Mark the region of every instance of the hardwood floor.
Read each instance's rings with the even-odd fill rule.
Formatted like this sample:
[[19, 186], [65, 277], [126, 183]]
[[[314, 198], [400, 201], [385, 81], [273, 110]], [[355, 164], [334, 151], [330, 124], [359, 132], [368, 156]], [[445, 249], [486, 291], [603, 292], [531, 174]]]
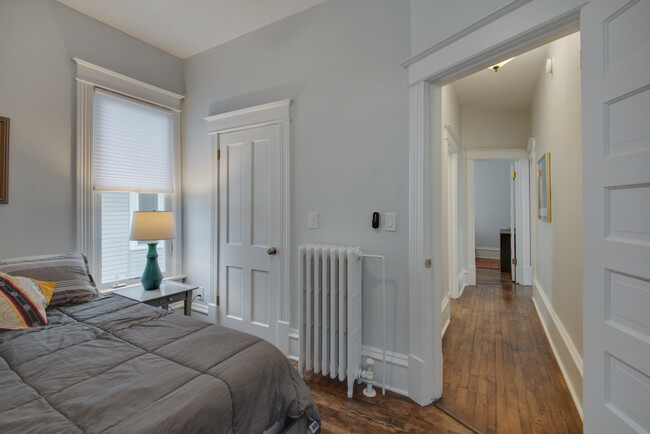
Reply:
[[443, 339], [444, 373], [443, 397], [437, 404], [482, 432], [498, 433], [573, 433], [582, 432], [582, 423], [545, 335], [533, 305], [531, 287], [513, 284], [508, 274], [488, 269], [477, 269], [477, 282], [488, 282], [466, 288], [461, 298], [451, 301], [451, 322]]
[[348, 399], [346, 384], [313, 374], [305, 373], [305, 380], [319, 409], [322, 421], [321, 433], [390, 433], [394, 432], [409, 433], [471, 433], [473, 432], [438, 408], [433, 405], [422, 407], [407, 398], [397, 394], [387, 391], [385, 396], [381, 396], [381, 389], [377, 389], [377, 396], [373, 398], [366, 398], [362, 393], [363, 385], [355, 385], [354, 399]]

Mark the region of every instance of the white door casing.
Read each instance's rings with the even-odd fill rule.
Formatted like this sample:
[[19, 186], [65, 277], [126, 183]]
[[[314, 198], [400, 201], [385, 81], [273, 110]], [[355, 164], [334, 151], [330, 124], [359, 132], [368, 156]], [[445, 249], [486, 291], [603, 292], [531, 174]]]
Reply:
[[[509, 182], [510, 190], [510, 227], [511, 235], [510, 239], [511, 249], [511, 255], [510, 259], [511, 263], [511, 280], [515, 282], [517, 277], [516, 267], [514, 263], [517, 256], [516, 245], [516, 240], [518, 236], [516, 224], [516, 216], [517, 212], [516, 207], [518, 205], [516, 195], [515, 178], [511, 177]], [[515, 173], [515, 165], [513, 161], [510, 166], [511, 173]]]
[[451, 298], [459, 298], [458, 263], [458, 209], [458, 154], [460, 145], [457, 134], [450, 124], [444, 124], [444, 144], [443, 157], [446, 158], [445, 171], [446, 187], [443, 187], [443, 191], [446, 196], [444, 201], [447, 211], [445, 214], [446, 219], [447, 246], [448, 255], [447, 256], [448, 282], [447, 280], [448, 293]]
[[[443, 136], [436, 131], [442, 123], [441, 110], [441, 86], [452, 81], [576, 31], [579, 25], [580, 9], [585, 3], [581, 0], [513, 0], [482, 19], [456, 33], [403, 63], [408, 69], [410, 90], [409, 157], [409, 338], [408, 396], [421, 405], [426, 405], [442, 395], [442, 366], [441, 335], [434, 312], [439, 310], [442, 290], [440, 272], [444, 269], [440, 246], [441, 219], [431, 219], [433, 215], [440, 215], [441, 211], [439, 178], [441, 162], [432, 156], [440, 155]], [[468, 192], [473, 182], [473, 163], [467, 160]], [[474, 265], [474, 260], [468, 257], [468, 272]], [[468, 239], [473, 233], [473, 228], [468, 228]], [[468, 208], [468, 220], [472, 217]]]
[[220, 307], [219, 318], [222, 325], [261, 337], [272, 343], [276, 344], [277, 309], [280, 267], [278, 252], [280, 242], [279, 219], [279, 128], [276, 124], [219, 134], [219, 254], [218, 258]]
[[[526, 149], [510, 148], [487, 148], [483, 149], [467, 149], [463, 152], [466, 163], [466, 171], [465, 176], [467, 188], [466, 200], [467, 212], [467, 241], [468, 285], [476, 285], [475, 248], [475, 187], [474, 160], [515, 160], [514, 166], [518, 174], [511, 186], [511, 204], [513, 195], [517, 206], [513, 223], [517, 233], [517, 252], [530, 252], [531, 240], [530, 224], [526, 219], [529, 214], [528, 205], [530, 201], [529, 196], [529, 182], [527, 169], [529, 154]], [[518, 259], [517, 278], [516, 282], [527, 286], [532, 284], [532, 272], [527, 274], [520, 270], [531, 269], [531, 255], [523, 253]], [[510, 250], [514, 255], [514, 244]], [[523, 176], [518, 176], [520, 171]], [[514, 242], [513, 237], [510, 242]]]
[[[212, 181], [211, 256], [212, 294], [208, 296], [210, 316], [222, 323], [263, 337], [277, 346], [287, 356], [289, 352], [290, 276], [290, 203], [289, 108], [292, 101], [288, 99], [216, 115], [206, 118], [211, 141]], [[239, 179], [241, 206], [236, 200], [231, 210], [228, 203], [228, 169], [229, 162], [233, 167], [238, 164], [242, 172], [230, 171], [234, 182]], [[228, 300], [227, 290], [234, 297], [238, 282], [238, 273], [241, 277], [241, 298]], [[237, 241], [236, 220], [240, 222], [241, 238]], [[270, 247], [276, 247], [276, 255], [267, 254]], [[263, 300], [268, 300], [268, 306], [263, 309]], [[235, 226], [228, 227], [228, 218]], [[231, 196], [237, 196], [233, 190]]]
[[583, 288], [584, 318], [584, 432], [613, 433], [650, 432], [650, 129], [648, 119], [650, 106], [650, 0], [592, 0], [583, 10], [581, 16], [582, 72], [583, 200], [584, 265]]
[[514, 164], [516, 173], [515, 184], [515, 202], [519, 204], [516, 210], [516, 221], [515, 226], [519, 235], [516, 240], [517, 263], [516, 268], [516, 282], [525, 285], [532, 285], [531, 246], [530, 215], [530, 195], [529, 160], [517, 160]]

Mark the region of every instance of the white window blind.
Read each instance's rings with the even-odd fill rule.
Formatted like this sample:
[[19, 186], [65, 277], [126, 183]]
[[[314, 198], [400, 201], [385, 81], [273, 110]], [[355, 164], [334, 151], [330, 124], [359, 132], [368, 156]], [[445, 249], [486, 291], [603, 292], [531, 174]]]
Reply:
[[155, 192], [173, 193], [173, 116], [171, 112], [154, 106], [97, 89], [94, 94], [93, 113], [93, 188], [97, 190]]

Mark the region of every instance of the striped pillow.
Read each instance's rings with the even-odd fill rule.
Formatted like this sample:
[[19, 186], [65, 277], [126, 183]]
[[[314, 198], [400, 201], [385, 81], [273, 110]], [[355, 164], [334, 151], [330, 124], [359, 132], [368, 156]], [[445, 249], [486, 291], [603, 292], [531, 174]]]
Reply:
[[0, 271], [15, 276], [21, 276], [43, 281], [56, 282], [54, 293], [50, 302], [50, 306], [57, 306], [68, 303], [81, 303], [93, 300], [99, 295], [94, 281], [89, 273], [86, 257], [80, 253], [69, 253], [71, 254], [37, 256], [0, 260]]
[[23, 277], [15, 276], [14, 277], [0, 272], [0, 328], [5, 329], [20, 329], [46, 325], [47, 321], [45, 310], [52, 296], [56, 284], [52, 282], [43, 282]]

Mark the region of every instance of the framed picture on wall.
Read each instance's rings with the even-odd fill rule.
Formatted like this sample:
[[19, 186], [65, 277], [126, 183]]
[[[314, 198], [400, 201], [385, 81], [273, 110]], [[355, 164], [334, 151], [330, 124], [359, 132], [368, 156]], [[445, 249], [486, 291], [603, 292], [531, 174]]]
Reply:
[[550, 152], [546, 152], [537, 162], [538, 186], [538, 217], [540, 220], [550, 222], [551, 220], [551, 194], [550, 171]]
[[9, 147], [9, 128], [10, 122], [9, 118], [4, 117], [0, 117], [0, 204], [8, 204], [8, 173], [9, 165], [8, 167]]

